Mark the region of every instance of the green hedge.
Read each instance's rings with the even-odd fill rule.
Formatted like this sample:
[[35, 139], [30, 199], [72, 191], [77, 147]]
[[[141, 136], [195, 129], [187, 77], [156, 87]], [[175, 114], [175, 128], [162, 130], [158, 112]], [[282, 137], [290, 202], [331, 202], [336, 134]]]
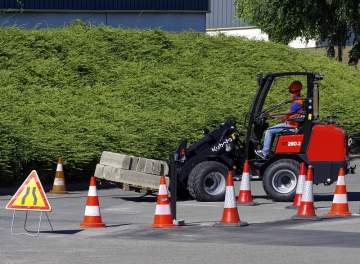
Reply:
[[34, 167], [47, 177], [54, 174], [56, 156], [63, 155], [68, 176], [85, 177], [92, 173], [102, 151], [107, 150], [165, 160], [183, 136], [195, 140], [201, 136], [197, 129], [206, 126], [213, 126], [231, 115], [241, 121], [255, 92], [256, 86], [255, 75], [262, 72], [307, 70], [320, 72], [326, 76], [322, 86], [321, 111], [322, 116], [337, 115], [341, 124], [351, 133], [357, 131], [360, 123], [359, 105], [360, 91], [360, 77], [356, 71], [322, 57], [312, 57], [299, 50], [276, 44], [222, 36], [211, 37], [198, 33], [169, 34], [158, 30], [152, 31], [125, 30], [81, 25], [74, 25], [66, 28], [39, 30], [29, 30], [14, 28], [0, 30], [0, 88], [1, 92], [0, 131], [0, 175], [2, 184], [15, 179], [21, 179]]

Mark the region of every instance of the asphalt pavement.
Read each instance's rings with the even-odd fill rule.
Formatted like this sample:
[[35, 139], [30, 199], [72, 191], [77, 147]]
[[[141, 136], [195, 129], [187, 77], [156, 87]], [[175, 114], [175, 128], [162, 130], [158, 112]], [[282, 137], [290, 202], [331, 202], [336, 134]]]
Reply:
[[[238, 206], [241, 220], [250, 223], [245, 227], [215, 227], [214, 223], [220, 220], [224, 203], [201, 203], [194, 201], [183, 201], [178, 203], [178, 219], [184, 219], [187, 225], [170, 229], [153, 229], [148, 226], [152, 223], [155, 207], [155, 196], [146, 196], [132, 192], [125, 192], [115, 188], [105, 189], [98, 188], [102, 218], [108, 227], [99, 229], [81, 229], [79, 225], [83, 220], [87, 191], [73, 191], [64, 195], [47, 194], [53, 210], [49, 215], [54, 231], [50, 227], [45, 218], [43, 218], [40, 235], [36, 237], [21, 235], [12, 235], [10, 231], [12, 212], [3, 208], [11, 196], [0, 196], [0, 264], [35, 263], [39, 264], [58, 263], [208, 263], [310, 263], [356, 263], [360, 255], [360, 219], [359, 215], [360, 199], [360, 172], [346, 176], [350, 209], [354, 216], [348, 218], [332, 219], [324, 219], [320, 221], [296, 221], [290, 219], [296, 211], [284, 208], [291, 203], [280, 203], [267, 199], [259, 181], [252, 182], [252, 190], [257, 206]], [[335, 184], [328, 186], [314, 186], [316, 214], [320, 216], [325, 215], [330, 209]], [[15, 232], [23, 232], [24, 212], [17, 212], [15, 219]], [[28, 228], [35, 231], [39, 213], [33, 212], [29, 214]]]

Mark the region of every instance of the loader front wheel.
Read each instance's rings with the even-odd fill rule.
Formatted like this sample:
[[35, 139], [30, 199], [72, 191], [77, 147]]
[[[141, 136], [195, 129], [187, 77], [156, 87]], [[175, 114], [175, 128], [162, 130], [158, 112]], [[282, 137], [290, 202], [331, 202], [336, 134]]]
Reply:
[[196, 165], [192, 170], [189, 175], [188, 182], [188, 189], [191, 196], [195, 199], [199, 201], [211, 202], [218, 201], [223, 201], [225, 196], [226, 181], [226, 177], [228, 168], [223, 164], [219, 162], [213, 161], [205, 161]]
[[295, 195], [297, 182], [297, 178], [299, 167], [299, 162], [294, 160], [288, 159], [282, 159], [276, 161], [267, 168], [266, 169], [263, 175], [263, 187], [268, 196], [275, 201], [284, 202], [288, 202], [293, 201]]

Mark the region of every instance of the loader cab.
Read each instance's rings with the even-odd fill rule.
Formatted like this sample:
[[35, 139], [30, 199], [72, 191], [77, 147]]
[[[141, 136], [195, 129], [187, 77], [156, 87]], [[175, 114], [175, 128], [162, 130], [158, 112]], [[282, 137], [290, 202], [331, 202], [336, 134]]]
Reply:
[[257, 80], [259, 85], [256, 95], [251, 106], [245, 122], [247, 129], [245, 140], [245, 158], [252, 160], [258, 158], [255, 154], [255, 149], [261, 148], [262, 141], [266, 130], [273, 125], [277, 123], [281, 123], [280, 119], [282, 114], [286, 112], [292, 102], [287, 89], [289, 82], [299, 79], [303, 86], [301, 98], [302, 102], [302, 112], [290, 122], [296, 124], [296, 129], [285, 129], [281, 132], [276, 134], [272, 141], [272, 149], [267, 160], [259, 160], [260, 163], [264, 163], [273, 157], [275, 153], [283, 152], [287, 153], [287, 148], [284, 144], [287, 142], [279, 142], [279, 140], [286, 140], [286, 137], [279, 137], [282, 135], [286, 136], [299, 135], [294, 142], [294, 146], [290, 146], [289, 151], [297, 153], [296, 148], [300, 151], [298, 142], [301, 140], [301, 150], [305, 150], [309, 141], [313, 122], [317, 120], [319, 116], [319, 82], [323, 77], [315, 73], [301, 72], [287, 72], [283, 73], [277, 73], [257, 76]]

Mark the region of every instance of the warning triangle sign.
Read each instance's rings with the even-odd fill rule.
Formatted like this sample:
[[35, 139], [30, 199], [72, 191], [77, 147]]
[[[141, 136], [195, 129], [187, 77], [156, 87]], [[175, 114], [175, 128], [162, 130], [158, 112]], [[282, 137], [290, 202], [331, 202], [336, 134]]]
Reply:
[[37, 173], [34, 169], [26, 179], [8, 203], [5, 208], [7, 209], [20, 210], [45, 211], [51, 211], [51, 207], [40, 181]]

